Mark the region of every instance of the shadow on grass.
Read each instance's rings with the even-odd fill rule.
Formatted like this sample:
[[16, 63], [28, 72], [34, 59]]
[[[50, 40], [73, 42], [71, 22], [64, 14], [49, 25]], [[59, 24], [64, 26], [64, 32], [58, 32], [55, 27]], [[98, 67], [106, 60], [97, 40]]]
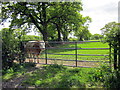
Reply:
[[[18, 77], [18, 76], [21, 76], [24, 75], [26, 72], [28, 72], [28, 71], [32, 71], [34, 67], [35, 68], [35, 64], [34, 63], [27, 62], [22, 64], [18, 64], [18, 63], [13, 63], [13, 66], [10, 69], [7, 69], [7, 70], [2, 70], [2, 81], [5, 82]], [[32, 70], [31, 69], [32, 69]]]
[[26, 86], [31, 86], [43, 88], [79, 88], [77, 87], [81, 88], [85, 88], [85, 84], [78, 79], [79, 77], [80, 76], [75, 76], [75, 74], [79, 73], [80, 70], [68, 70], [65, 66], [54, 64], [56, 65], [51, 65], [43, 67], [43, 69], [36, 72], [32, 73], [28, 79], [22, 82], [24, 83], [21, 85]]

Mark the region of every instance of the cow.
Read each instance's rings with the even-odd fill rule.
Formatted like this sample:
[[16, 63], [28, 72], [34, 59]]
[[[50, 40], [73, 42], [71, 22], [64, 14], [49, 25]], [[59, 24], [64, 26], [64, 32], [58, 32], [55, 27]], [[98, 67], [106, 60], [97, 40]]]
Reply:
[[[45, 50], [45, 42], [43, 41], [30, 41], [28, 42], [27, 42], [25, 46], [25, 50], [29, 58], [30, 57], [39, 58], [39, 56], [42, 52], [43, 51]], [[39, 62], [39, 60], [37, 59], [38, 64]]]

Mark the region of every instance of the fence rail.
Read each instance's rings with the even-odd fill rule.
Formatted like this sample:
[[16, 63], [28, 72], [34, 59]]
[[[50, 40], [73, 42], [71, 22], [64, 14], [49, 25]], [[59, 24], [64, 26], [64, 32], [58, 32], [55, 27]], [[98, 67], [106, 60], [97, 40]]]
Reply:
[[[76, 55], [82, 56], [110, 56], [108, 55], [104, 55], [96, 54], [98, 55], [94, 54], [79, 54]], [[75, 55], [77, 54], [60, 54], [51, 53], [47, 53], [47, 54], [60, 55]]]
[[[65, 61], [76, 61], [74, 60], [61, 59], [49, 58], [48, 57], [47, 60], [58, 60], [62, 61], [60, 60]], [[102, 61], [92, 61], [88, 60], [90, 61], [86, 60], [79, 60], [76, 62], [104, 62]], [[40, 59], [46, 59], [46, 58], [37, 58]], [[107, 63], [110, 61], [103, 61]]]
[[[77, 50], [83, 49], [81, 50], [105, 50], [110, 48], [77, 48]], [[76, 48], [45, 48], [48, 49], [65, 49], [76, 50]]]

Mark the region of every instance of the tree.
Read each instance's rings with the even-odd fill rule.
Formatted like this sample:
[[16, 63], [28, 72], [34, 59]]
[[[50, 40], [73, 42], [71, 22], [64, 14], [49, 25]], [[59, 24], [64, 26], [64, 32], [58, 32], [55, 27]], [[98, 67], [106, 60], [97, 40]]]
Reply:
[[10, 18], [12, 19], [11, 24], [11, 28], [17, 26], [17, 27], [21, 27], [21, 25], [27, 25], [28, 28], [31, 28], [32, 25], [35, 25], [43, 35], [44, 40], [47, 40], [47, 25], [46, 14], [46, 10], [48, 6], [48, 3], [46, 2], [41, 3], [39, 2], [34, 3], [22, 2], [15, 2], [11, 3], [3, 3], [4, 5], [4, 7], [2, 7], [3, 13], [3, 19], [6, 18]]
[[87, 29], [84, 27], [80, 27], [80, 29], [76, 32], [75, 33], [76, 38], [77, 37], [79, 41], [88, 40], [90, 39], [91, 35], [91, 34], [88, 29]]
[[104, 42], [108, 42], [111, 48], [112, 46], [113, 49], [113, 51], [114, 55], [113, 53], [114, 61], [114, 68], [115, 70], [119, 69], [120, 71], [120, 30], [119, 26], [120, 24], [115, 22], [111, 22], [107, 24], [101, 29], [103, 33], [104, 38]]
[[103, 35], [98, 34], [94, 34], [91, 36], [91, 40], [98, 40], [103, 38]]
[[110, 43], [114, 44], [114, 41], [117, 35], [120, 35], [120, 32], [118, 24], [119, 26], [119, 24], [115, 22], [111, 22], [107, 24], [102, 28], [101, 27], [102, 34], [104, 37], [104, 41], [107, 42], [112, 42]]
[[91, 34], [88, 29], [89, 24], [87, 23], [91, 22], [91, 18], [87, 16], [88, 17], [83, 17], [83, 21], [82, 24], [84, 25], [80, 25], [80, 23], [78, 27], [75, 28], [78, 28], [74, 31], [74, 35], [79, 39], [77, 40], [83, 41], [85, 38], [85, 40], [89, 40], [91, 36]]
[[[77, 29], [77, 26], [83, 25], [79, 23], [81, 22], [82, 24], [83, 19], [81, 14], [79, 13], [82, 9], [82, 5], [81, 2], [72, 2], [74, 3], [68, 2], [58, 2], [60, 3], [54, 2], [20, 2], [4, 2], [2, 6], [3, 21], [7, 19], [7, 18], [11, 18], [11, 23], [10, 27], [12, 28], [17, 27], [17, 28], [22, 27], [26, 27], [26, 31], [27, 29], [29, 30], [34, 24], [34, 27], [38, 29], [39, 31], [43, 36], [43, 40], [46, 41], [47, 41], [49, 37], [54, 38], [50, 35], [52, 34], [53, 36], [53, 32], [57, 35], [59, 36], [57, 38], [60, 42], [61, 38], [62, 35], [64, 40], [67, 39], [69, 33], [74, 30]], [[57, 27], [53, 30], [49, 29], [50, 25], [54, 26], [52, 27], [56, 26]]]

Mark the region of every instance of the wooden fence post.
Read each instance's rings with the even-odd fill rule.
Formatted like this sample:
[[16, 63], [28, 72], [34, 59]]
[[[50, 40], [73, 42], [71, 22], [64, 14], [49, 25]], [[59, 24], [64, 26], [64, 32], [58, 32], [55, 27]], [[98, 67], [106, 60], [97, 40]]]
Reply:
[[47, 64], [47, 46], [45, 41], [45, 60], [46, 60], [45, 64]]
[[25, 53], [24, 46], [24, 42], [20, 41], [19, 43], [21, 44], [19, 44], [20, 46], [19, 45], [20, 49], [19, 57], [20, 55], [19, 60], [21, 61], [19, 61], [21, 65], [25, 60], [25, 55], [24, 51]]
[[111, 55], [112, 51], [111, 53], [112, 46], [111, 48], [111, 41], [109, 44], [109, 57], [110, 69], [112, 66], [112, 62], [111, 59], [112, 61], [111, 57], [112, 59]]
[[114, 70], [117, 70], [117, 40], [115, 38], [114, 43]]
[[75, 42], [75, 49], [76, 61], [76, 68], [77, 66], [77, 42]]
[[118, 37], [118, 69], [120, 72], [120, 34]]

